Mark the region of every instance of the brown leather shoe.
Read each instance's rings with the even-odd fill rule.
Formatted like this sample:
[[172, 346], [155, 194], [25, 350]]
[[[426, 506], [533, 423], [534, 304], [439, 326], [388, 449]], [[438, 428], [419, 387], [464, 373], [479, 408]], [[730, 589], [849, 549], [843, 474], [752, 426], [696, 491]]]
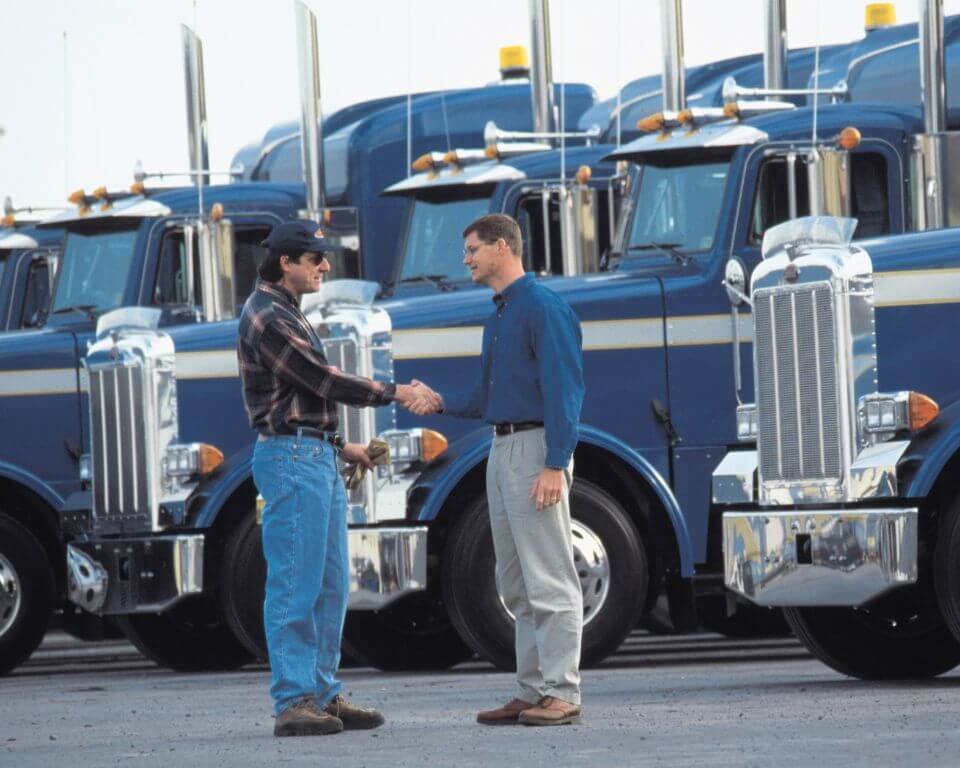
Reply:
[[486, 725], [513, 725], [517, 724], [520, 713], [531, 708], [537, 706], [520, 698], [515, 698], [501, 707], [496, 709], [482, 711], [478, 713], [477, 718], [478, 723]]
[[372, 729], [384, 724], [384, 716], [378, 711], [371, 708], [363, 708], [353, 704], [338, 694], [326, 706], [324, 711], [328, 714], [342, 720], [344, 730]]
[[576, 724], [580, 723], [581, 707], [551, 696], [544, 696], [536, 706], [526, 709], [520, 713], [518, 718], [519, 722], [525, 725], [544, 726], [571, 724]]
[[275, 722], [274, 733], [275, 737], [322, 735], [338, 733], [344, 729], [344, 723], [338, 718], [318, 709], [312, 699], [308, 698], [295, 702], [280, 713]]

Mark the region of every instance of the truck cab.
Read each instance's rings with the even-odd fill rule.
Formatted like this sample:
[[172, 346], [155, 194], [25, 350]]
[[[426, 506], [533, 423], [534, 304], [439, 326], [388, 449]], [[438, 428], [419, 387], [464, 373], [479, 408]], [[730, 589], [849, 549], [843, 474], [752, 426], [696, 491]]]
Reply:
[[59, 260], [60, 233], [54, 230], [39, 229], [30, 225], [0, 230], [0, 331], [37, 327], [42, 324], [48, 310], [51, 292]]

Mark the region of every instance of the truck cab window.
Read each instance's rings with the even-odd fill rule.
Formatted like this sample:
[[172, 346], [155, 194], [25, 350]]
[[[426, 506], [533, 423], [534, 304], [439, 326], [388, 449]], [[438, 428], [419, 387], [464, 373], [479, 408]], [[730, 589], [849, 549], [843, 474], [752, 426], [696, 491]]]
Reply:
[[430, 276], [452, 279], [468, 279], [468, 273], [463, 263], [463, 229], [475, 219], [489, 212], [489, 197], [452, 198], [435, 197], [417, 198], [412, 207], [404, 245], [403, 260], [400, 275], [400, 282]]
[[200, 300], [198, 290], [199, 261], [195, 240], [193, 252], [193, 272], [195, 281], [193, 295], [188, 296], [188, 286], [185, 243], [183, 229], [172, 229], [165, 232], [161, 243], [159, 263], [153, 299], [154, 305], [198, 305]]
[[49, 306], [51, 293], [51, 274], [49, 262], [43, 256], [37, 256], [31, 262], [27, 276], [26, 286], [19, 327], [24, 328], [36, 327], [42, 324]]
[[51, 315], [74, 307], [87, 306], [99, 314], [122, 306], [134, 258], [134, 248], [138, 233], [136, 229], [116, 229], [112, 230], [95, 229], [88, 231], [71, 231], [66, 235], [60, 268], [57, 273]]
[[[749, 240], [750, 245], [761, 245], [765, 230], [789, 219], [788, 168], [787, 157], [779, 156], [768, 159], [761, 166], [752, 213]], [[795, 163], [795, 192], [798, 217], [809, 215], [808, 181], [805, 160], [798, 154]]]
[[[539, 275], [561, 275], [563, 268], [560, 213], [558, 200], [556, 195], [543, 190], [527, 196], [520, 201], [518, 221], [521, 231], [524, 246], [523, 261], [525, 271], [533, 272]], [[548, 195], [547, 205], [544, 204], [544, 195]]]
[[853, 217], [859, 219], [855, 238], [867, 238], [890, 233], [890, 220], [886, 161], [881, 154], [874, 152], [854, 152], [851, 156], [851, 177], [852, 199], [851, 212]]
[[238, 227], [234, 234], [235, 243], [234, 252], [234, 284], [236, 308], [238, 314], [247, 298], [254, 289], [257, 277], [257, 268], [262, 258], [266, 257], [266, 249], [259, 245], [269, 235], [269, 227]]

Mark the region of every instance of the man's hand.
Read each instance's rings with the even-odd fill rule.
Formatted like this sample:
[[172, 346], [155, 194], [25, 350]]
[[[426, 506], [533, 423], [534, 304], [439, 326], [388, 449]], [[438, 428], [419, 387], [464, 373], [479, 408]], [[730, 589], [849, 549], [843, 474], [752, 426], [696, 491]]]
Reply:
[[365, 466], [369, 469], [373, 469], [374, 465], [362, 444], [356, 443], [345, 443], [341, 450], [341, 454], [343, 461], [347, 464], [361, 464]]
[[442, 398], [426, 384], [415, 379], [408, 385], [397, 385], [395, 399], [414, 414], [422, 416], [438, 413], [443, 407]]
[[536, 478], [529, 497], [536, 499], [536, 509], [539, 511], [560, 501], [564, 488], [563, 469], [544, 468]]

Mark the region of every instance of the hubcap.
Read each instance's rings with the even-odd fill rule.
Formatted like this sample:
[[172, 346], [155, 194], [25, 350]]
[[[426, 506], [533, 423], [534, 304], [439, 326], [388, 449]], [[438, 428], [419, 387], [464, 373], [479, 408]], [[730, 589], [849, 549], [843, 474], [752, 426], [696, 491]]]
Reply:
[[19, 579], [12, 563], [0, 553], [0, 638], [6, 633], [14, 623], [18, 615], [20, 608], [21, 593]]
[[[586, 627], [602, 610], [608, 596], [610, 583], [609, 560], [606, 550], [600, 538], [588, 527], [579, 521], [571, 520], [571, 527], [575, 568], [580, 582], [583, 599], [583, 626]], [[506, 606], [501, 595], [501, 603], [512, 620], [513, 616]]]

